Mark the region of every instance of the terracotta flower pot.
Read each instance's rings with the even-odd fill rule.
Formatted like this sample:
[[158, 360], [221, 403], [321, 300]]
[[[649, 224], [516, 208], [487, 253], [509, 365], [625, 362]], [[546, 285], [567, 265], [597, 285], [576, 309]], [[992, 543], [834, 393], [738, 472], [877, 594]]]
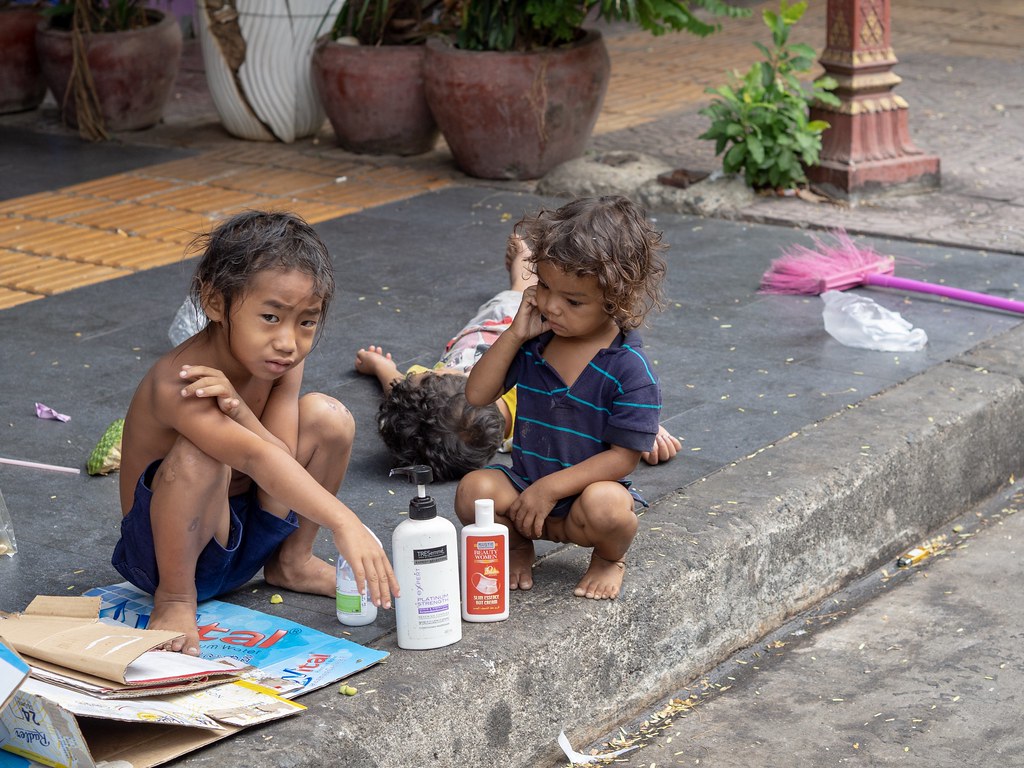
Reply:
[[365, 46], [332, 41], [325, 35], [316, 42], [311, 65], [316, 90], [341, 147], [356, 153], [411, 155], [427, 152], [433, 148], [440, 132], [426, 101], [423, 78], [424, 45]]
[[459, 167], [470, 176], [493, 179], [538, 179], [554, 167], [583, 153], [599, 114], [608, 83], [610, 62], [601, 33], [591, 30], [580, 42], [564, 47], [524, 53], [463, 51], [440, 39], [428, 40], [424, 73], [427, 101]]
[[[105, 127], [109, 131], [139, 130], [159, 123], [176, 78], [182, 50], [182, 33], [174, 16], [150, 9], [147, 13], [157, 22], [145, 27], [121, 32], [95, 33], [86, 36], [87, 57]], [[73, 127], [78, 127], [75, 94], [66, 94], [72, 66], [72, 36], [70, 32], [52, 28], [45, 22], [37, 28], [36, 44], [45, 80], [62, 108], [63, 119]]]
[[37, 57], [35, 40], [36, 28], [43, 18], [38, 9], [25, 7], [0, 8], [0, 114], [29, 110], [37, 108], [45, 96], [46, 86]]

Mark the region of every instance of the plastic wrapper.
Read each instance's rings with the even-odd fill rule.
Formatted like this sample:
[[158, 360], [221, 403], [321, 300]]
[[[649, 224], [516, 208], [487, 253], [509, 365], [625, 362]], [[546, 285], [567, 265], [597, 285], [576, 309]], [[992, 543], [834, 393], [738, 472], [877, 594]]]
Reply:
[[174, 317], [168, 331], [168, 336], [175, 347], [201, 330], [208, 324], [208, 319], [203, 311], [192, 300], [191, 296], [187, 296]]
[[826, 291], [820, 295], [825, 305], [823, 312], [825, 330], [838, 341], [847, 346], [882, 351], [898, 352], [903, 351], [920, 351], [927, 343], [927, 334], [923, 329], [915, 328], [900, 315], [879, 305], [872, 299], [862, 296], [835, 291]]
[[119, 418], [110, 424], [92, 452], [87, 462], [87, 472], [91, 475], [105, 475], [119, 469], [121, 461], [121, 447], [124, 418]]
[[0, 555], [13, 556], [17, 551], [17, 547], [14, 532], [13, 523], [11, 519], [5, 502], [2, 493], [0, 493]]

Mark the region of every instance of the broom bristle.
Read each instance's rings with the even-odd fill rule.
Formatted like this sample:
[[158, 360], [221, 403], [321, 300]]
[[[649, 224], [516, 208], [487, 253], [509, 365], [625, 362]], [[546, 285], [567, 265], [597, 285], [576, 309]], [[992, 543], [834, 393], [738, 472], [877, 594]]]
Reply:
[[764, 274], [759, 292], [773, 294], [792, 294], [815, 295], [830, 290], [841, 290], [862, 284], [868, 273], [892, 273], [894, 269], [893, 259], [879, 254], [869, 246], [859, 247], [843, 229], [831, 231], [834, 243], [829, 243], [817, 236], [811, 236], [816, 250], [800, 245], [795, 245], [783, 252], [783, 256], [775, 260]]

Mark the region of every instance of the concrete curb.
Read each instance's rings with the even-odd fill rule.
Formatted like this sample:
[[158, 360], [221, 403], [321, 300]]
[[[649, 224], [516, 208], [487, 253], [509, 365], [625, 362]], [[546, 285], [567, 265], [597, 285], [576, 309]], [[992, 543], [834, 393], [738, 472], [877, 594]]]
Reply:
[[[292, 732], [287, 750], [287, 764], [313, 764], [334, 758], [350, 766], [488, 765], [533, 766], [560, 764], [556, 736], [564, 728], [574, 744], [590, 743], [613, 725], [679, 690], [681, 686], [865, 571], [889, 559], [996, 490], [1024, 464], [1024, 435], [1016, 421], [1024, 405], [1021, 365], [1024, 329], [1015, 329], [950, 363], [945, 363], [829, 419], [810, 426], [660, 501], [641, 518], [641, 530], [631, 552], [625, 594], [612, 604], [566, 599], [566, 590], [585, 566], [587, 552], [576, 547], [557, 551], [537, 564], [537, 585], [530, 594], [513, 594], [511, 618], [502, 624], [464, 625], [464, 640], [447, 648], [422, 652], [398, 650], [392, 636], [378, 645], [393, 656], [360, 676], [360, 696], [340, 697], [332, 686], [304, 701], [320, 716], [298, 718], [288, 725]], [[231, 749], [245, 755], [258, 735], [232, 741]], [[275, 751], [271, 741], [258, 749]]]

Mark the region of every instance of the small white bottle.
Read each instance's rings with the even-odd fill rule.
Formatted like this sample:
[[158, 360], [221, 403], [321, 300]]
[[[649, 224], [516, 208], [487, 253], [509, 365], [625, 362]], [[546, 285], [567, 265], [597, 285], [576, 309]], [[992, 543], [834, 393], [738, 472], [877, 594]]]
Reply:
[[449, 520], [438, 516], [434, 500], [426, 494], [425, 485], [432, 481], [432, 473], [429, 467], [422, 465], [392, 469], [390, 475], [405, 474], [418, 486], [417, 496], [410, 501], [408, 518], [395, 528], [392, 539], [392, 565], [400, 587], [400, 595], [394, 600], [398, 644], [401, 648], [414, 650], [438, 648], [461, 640], [458, 552], [458, 538], [455, 527]]
[[[377, 618], [377, 608], [369, 598], [364, 584], [362, 591], [357, 585], [352, 568], [339, 553], [336, 568], [336, 614], [340, 623], [349, 626], [363, 626], [371, 623]], [[380, 539], [367, 528], [379, 545]]]
[[508, 530], [506, 526], [494, 522], [494, 502], [490, 499], [477, 499], [475, 503], [475, 522], [462, 528], [460, 540], [462, 604], [462, 618], [469, 622], [493, 622], [507, 619], [509, 614]]

